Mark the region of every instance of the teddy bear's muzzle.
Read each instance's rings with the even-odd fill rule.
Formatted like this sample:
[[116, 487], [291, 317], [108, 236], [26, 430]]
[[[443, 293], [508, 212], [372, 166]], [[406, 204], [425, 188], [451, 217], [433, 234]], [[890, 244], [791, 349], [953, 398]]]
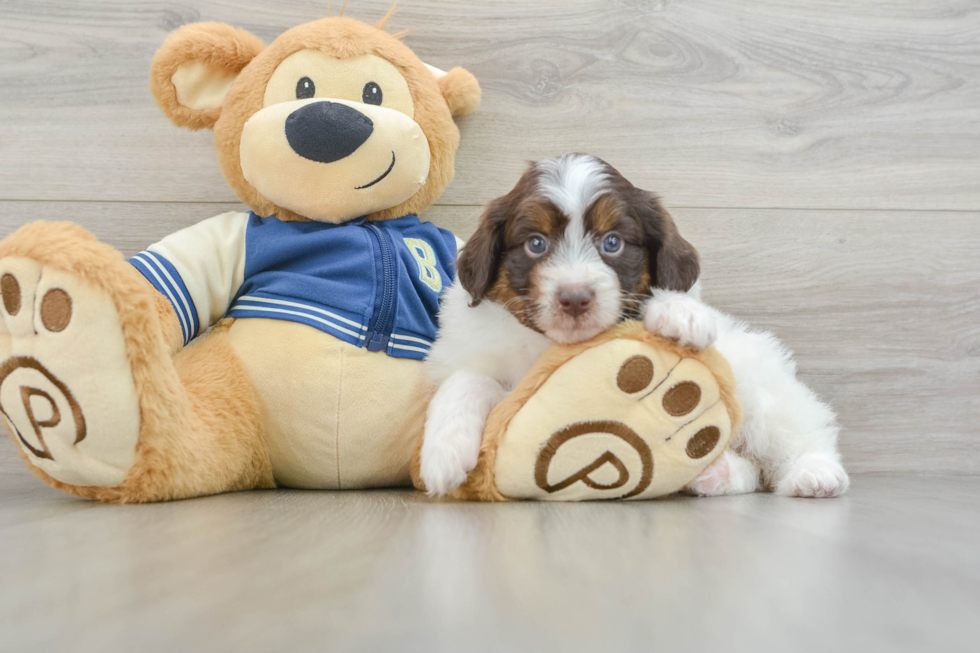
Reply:
[[408, 115], [395, 109], [332, 98], [315, 98], [274, 104], [257, 112], [246, 123], [242, 132], [239, 150], [242, 175], [257, 191], [274, 204], [313, 220], [339, 222], [397, 206], [415, 194], [427, 180], [431, 156], [428, 141], [420, 126]]

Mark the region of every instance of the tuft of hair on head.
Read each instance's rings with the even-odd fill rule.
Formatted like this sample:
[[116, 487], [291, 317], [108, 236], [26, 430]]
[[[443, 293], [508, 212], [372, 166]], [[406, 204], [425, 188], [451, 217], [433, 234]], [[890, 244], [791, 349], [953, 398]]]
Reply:
[[348, 0], [344, 0], [344, 2], [341, 9], [339, 15], [338, 13], [338, 17], [343, 17], [346, 7], [348, 3]]
[[385, 27], [390, 18], [392, 17], [396, 10], [397, 6], [397, 0], [395, 0], [387, 12], [375, 26], [379, 29], [384, 30]]

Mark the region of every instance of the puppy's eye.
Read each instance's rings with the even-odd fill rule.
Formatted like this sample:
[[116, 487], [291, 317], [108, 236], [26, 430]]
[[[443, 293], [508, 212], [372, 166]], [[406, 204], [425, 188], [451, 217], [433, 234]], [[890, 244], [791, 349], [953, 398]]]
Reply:
[[525, 244], [525, 249], [528, 254], [533, 257], [538, 257], [544, 254], [548, 248], [548, 241], [544, 236], [536, 235], [528, 239]]
[[364, 85], [362, 92], [362, 101], [367, 104], [378, 105], [382, 105], [383, 94], [379, 85], [372, 81]]
[[623, 242], [621, 238], [616, 234], [607, 234], [602, 242], [602, 252], [609, 255], [613, 255], [617, 254], [622, 250]]
[[297, 82], [295, 94], [297, 99], [308, 99], [314, 97], [316, 92], [316, 88], [314, 82], [308, 77], [303, 77]]

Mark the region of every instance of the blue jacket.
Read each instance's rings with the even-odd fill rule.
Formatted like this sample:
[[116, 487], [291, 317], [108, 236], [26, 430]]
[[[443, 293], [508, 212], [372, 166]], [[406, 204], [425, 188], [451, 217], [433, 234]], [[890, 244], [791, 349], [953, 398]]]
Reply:
[[172, 303], [184, 329], [185, 343], [223, 315], [236, 318], [260, 317], [299, 322], [321, 330], [355, 346], [401, 358], [424, 359], [436, 335], [439, 298], [455, 277], [456, 239], [452, 233], [420, 220], [414, 214], [375, 223], [360, 219], [338, 224], [314, 222], [284, 222], [274, 218], [261, 218], [254, 214], [233, 213], [220, 216], [172, 235], [129, 260]]

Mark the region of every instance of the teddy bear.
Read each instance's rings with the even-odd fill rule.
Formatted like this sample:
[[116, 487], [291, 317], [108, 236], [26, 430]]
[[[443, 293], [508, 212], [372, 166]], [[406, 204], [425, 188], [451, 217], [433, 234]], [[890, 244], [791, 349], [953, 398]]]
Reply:
[[178, 127], [213, 130], [218, 162], [225, 178], [250, 211], [225, 213], [173, 234], [129, 259], [74, 224], [38, 222], [24, 226], [0, 243], [0, 413], [27, 464], [44, 482], [73, 494], [109, 502], [151, 502], [278, 485], [302, 488], [359, 488], [410, 484], [410, 461], [431, 392], [420, 363], [435, 337], [439, 295], [453, 280], [457, 238], [416, 217], [439, 197], [452, 179], [459, 132], [452, 117], [473, 111], [481, 97], [474, 75], [458, 67], [445, 72], [424, 64], [398, 37], [383, 30], [388, 16], [375, 26], [344, 17], [325, 18], [289, 29], [267, 46], [249, 32], [219, 23], [187, 24], [169, 35], [152, 62], [150, 88], [161, 110]]

